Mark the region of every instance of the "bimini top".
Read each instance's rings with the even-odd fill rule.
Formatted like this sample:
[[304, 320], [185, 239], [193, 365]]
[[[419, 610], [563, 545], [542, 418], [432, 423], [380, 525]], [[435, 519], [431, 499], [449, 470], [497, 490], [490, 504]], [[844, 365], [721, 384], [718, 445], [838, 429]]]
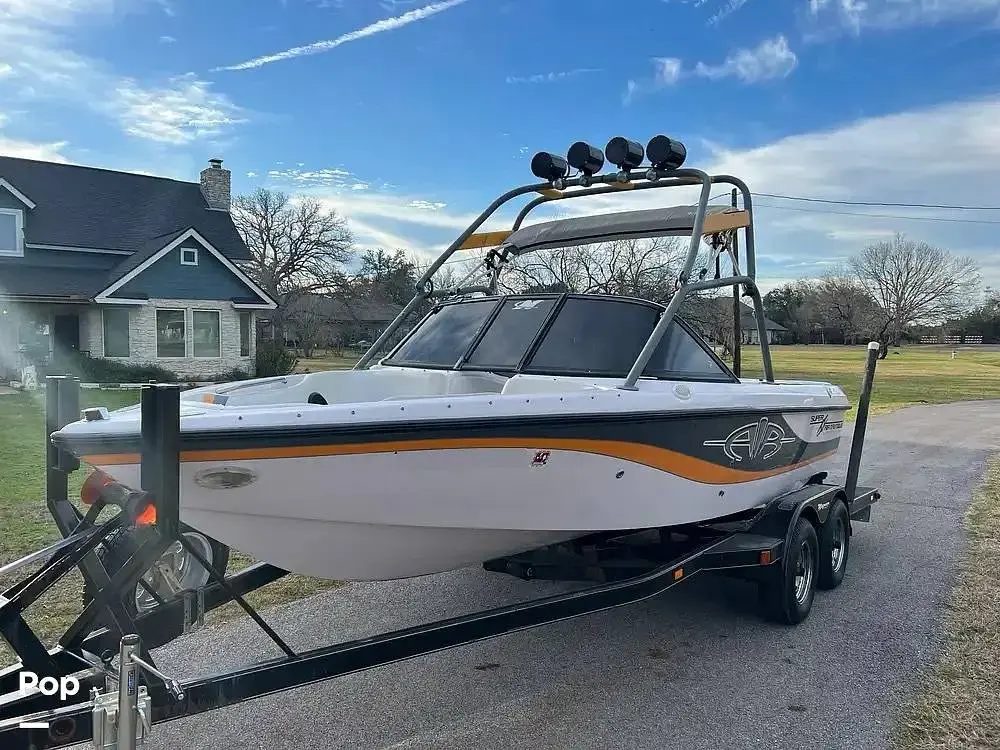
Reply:
[[[588, 244], [617, 239], [638, 238], [691, 234], [698, 206], [676, 206], [672, 207], [603, 214], [551, 221], [525, 226], [511, 233], [501, 245], [512, 246], [521, 252], [546, 248]], [[749, 226], [750, 219], [748, 211], [725, 206], [709, 206], [706, 210], [703, 234], [708, 235]]]

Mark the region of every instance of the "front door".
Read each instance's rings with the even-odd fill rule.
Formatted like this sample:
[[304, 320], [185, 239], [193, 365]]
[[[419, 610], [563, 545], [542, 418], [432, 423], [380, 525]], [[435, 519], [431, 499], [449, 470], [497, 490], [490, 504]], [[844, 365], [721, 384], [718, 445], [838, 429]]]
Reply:
[[54, 360], [59, 361], [61, 357], [72, 356], [79, 351], [80, 343], [80, 319], [77, 313], [59, 314], [54, 316], [53, 325], [53, 338]]

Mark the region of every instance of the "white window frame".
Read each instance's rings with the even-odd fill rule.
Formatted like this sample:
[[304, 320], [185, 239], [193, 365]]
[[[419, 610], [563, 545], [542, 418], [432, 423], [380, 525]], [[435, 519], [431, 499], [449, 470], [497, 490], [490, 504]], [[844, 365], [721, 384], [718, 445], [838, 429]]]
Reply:
[[[155, 346], [156, 359], [179, 359], [187, 357], [188, 347], [188, 340], [187, 333], [190, 327], [186, 308], [157, 307], [154, 312]], [[160, 311], [167, 312], [181, 312], [183, 317], [184, 331], [184, 353], [180, 355], [161, 355], [159, 349], [159, 334], [158, 315]]]
[[[216, 309], [191, 309], [192, 350], [192, 357], [200, 359], [221, 359], [223, 350], [222, 341], [221, 311]], [[218, 326], [219, 339], [218, 348], [218, 355], [200, 355], [196, 353], [194, 335], [195, 330], [194, 319], [196, 313], [212, 313], [216, 315]]]
[[[189, 247], [180, 247], [180, 264], [188, 266], [197, 266], [199, 262], [199, 254], [197, 248]], [[193, 253], [193, 260], [185, 260], [185, 253]]]
[[24, 257], [24, 251], [23, 216], [23, 211], [19, 209], [0, 208], [0, 215], [10, 215], [14, 216], [15, 228], [15, 245], [14, 252], [6, 252], [0, 248], [0, 257]]
[[[101, 332], [102, 342], [102, 356], [105, 358], [111, 357], [116, 358], [127, 358], [131, 357], [131, 313], [128, 307], [110, 309], [102, 308], [101, 312], [102, 316], [102, 328]], [[126, 340], [128, 352], [124, 355], [107, 355], [107, 337], [106, 314], [109, 312], [124, 312], [127, 316]]]

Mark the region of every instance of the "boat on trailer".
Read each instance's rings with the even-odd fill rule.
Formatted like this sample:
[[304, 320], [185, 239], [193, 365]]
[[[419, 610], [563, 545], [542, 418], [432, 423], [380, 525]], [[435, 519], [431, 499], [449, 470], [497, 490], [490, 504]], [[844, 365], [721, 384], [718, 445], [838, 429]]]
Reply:
[[[552, 154], [536, 154], [531, 168], [547, 185], [514, 190], [494, 202], [426, 271], [412, 300], [352, 370], [297, 374], [196, 388], [182, 393], [180, 421], [180, 520], [192, 530], [289, 571], [338, 580], [384, 580], [441, 572], [607, 532], [674, 527], [747, 512], [823, 473], [836, 454], [849, 401], [839, 387], [828, 382], [774, 380], [755, 272], [751, 194], [738, 179], [682, 168], [684, 146], [658, 135], [646, 149], [653, 164], [639, 180], [642, 145], [612, 141], [607, 152], [619, 171], [599, 176], [605, 156], [591, 146], [582, 159], [579, 143], [569, 153], [578, 176], [568, 177], [568, 162]], [[637, 298], [586, 294], [499, 294], [501, 269], [525, 253], [625, 239], [645, 240], [673, 236], [690, 237], [676, 291], [666, 304]], [[754, 303], [764, 366], [764, 377], [740, 378], [677, 312], [686, 297], [736, 284]], [[54, 443], [124, 486], [139, 486], [141, 410], [136, 406], [111, 412], [95, 407], [51, 436]], [[528, 212], [551, 201], [614, 191], [627, 182], [634, 196], [641, 189], [702, 185], [696, 205], [619, 212], [523, 225]], [[431, 277], [456, 251], [492, 246], [479, 269], [487, 278], [484, 284], [437, 291]], [[474, 233], [506, 200], [538, 190], [543, 195], [526, 205], [508, 233]], [[744, 195], [742, 208], [709, 206], [709, 188], [718, 182], [733, 184]], [[408, 334], [376, 360], [411, 314], [429, 299], [434, 306]], [[722, 254], [729, 255], [731, 276], [708, 277]], [[748, 269], [741, 273], [736, 250], [741, 235]]]

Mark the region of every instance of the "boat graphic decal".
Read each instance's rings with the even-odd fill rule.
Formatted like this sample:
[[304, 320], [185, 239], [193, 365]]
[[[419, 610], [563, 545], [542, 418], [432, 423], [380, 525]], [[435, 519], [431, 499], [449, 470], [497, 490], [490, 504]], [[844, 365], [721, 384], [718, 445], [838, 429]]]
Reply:
[[784, 430], [779, 424], [772, 422], [766, 417], [761, 417], [758, 421], [738, 427], [724, 439], [703, 441], [705, 446], [721, 447], [730, 459], [737, 462], [756, 459], [766, 460], [776, 455], [784, 444], [796, 442], [796, 437], [787, 437]]
[[542, 466], [546, 465], [550, 456], [550, 451], [546, 450], [542, 450], [536, 452], [532, 461], [531, 466]]
[[817, 430], [816, 435], [820, 436], [825, 432], [842, 429], [844, 423], [843, 419], [835, 420], [830, 420], [830, 415], [825, 413], [812, 416], [810, 420], [810, 425], [817, 425]]

